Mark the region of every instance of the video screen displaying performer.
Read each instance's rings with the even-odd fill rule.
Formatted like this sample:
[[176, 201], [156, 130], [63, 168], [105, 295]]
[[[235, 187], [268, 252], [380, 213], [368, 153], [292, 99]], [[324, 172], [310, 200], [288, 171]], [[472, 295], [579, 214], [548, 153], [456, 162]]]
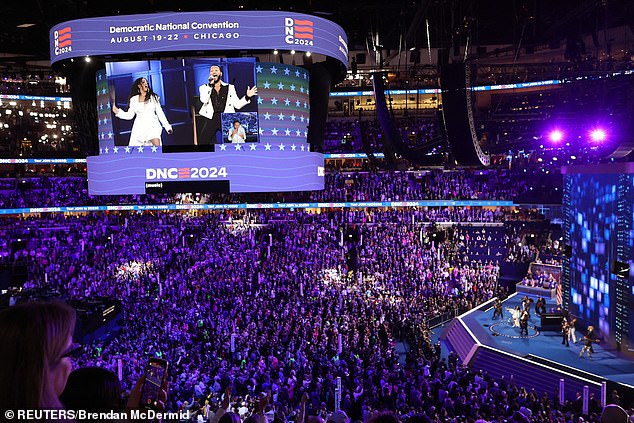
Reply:
[[[323, 156], [312, 151], [308, 141], [310, 117], [310, 71], [300, 66], [256, 61], [255, 57], [225, 58], [196, 58], [107, 62], [104, 69], [95, 73], [98, 127], [99, 155], [90, 159], [89, 191], [95, 195], [109, 195], [119, 193], [201, 192], [272, 192], [323, 189]], [[282, 162], [286, 156], [293, 156], [292, 160]]]
[[[221, 116], [222, 113], [233, 113], [241, 109], [250, 103], [252, 98], [257, 95], [257, 88], [255, 85], [247, 87], [245, 96], [239, 96], [234, 85], [223, 81], [223, 71], [219, 65], [214, 64], [210, 66], [208, 82], [199, 86], [199, 99], [202, 104], [198, 112], [202, 123], [198, 132], [198, 143], [202, 145], [211, 143], [216, 144], [222, 143]], [[243, 141], [246, 137], [246, 134], [244, 134]]]
[[[171, 147], [177, 147], [179, 151], [209, 151], [210, 146], [228, 141], [228, 135], [223, 126], [223, 117], [239, 112], [248, 114], [248, 119], [242, 115], [231, 120], [244, 120], [245, 142], [258, 141], [258, 108], [254, 58], [241, 58], [225, 59], [212, 58], [206, 59], [156, 60], [106, 63], [107, 88], [111, 113], [113, 146], [134, 146], [163, 147], [163, 152], [169, 152]], [[130, 93], [126, 99], [116, 94], [121, 92]], [[163, 128], [168, 135], [162, 133]]]
[[136, 79], [132, 85], [128, 99], [129, 106], [127, 110], [123, 110], [117, 107], [114, 98], [112, 101], [112, 110], [116, 117], [127, 120], [134, 120], [130, 135], [129, 146], [161, 146], [161, 134], [164, 127], [168, 134], [172, 134], [172, 127], [168, 121], [162, 109], [158, 95], [150, 87], [146, 78], [141, 77]]
[[246, 112], [237, 112], [235, 113], [225, 113], [221, 114], [222, 133], [225, 134], [224, 142], [233, 143], [258, 142], [258, 121], [256, 113]]
[[176, 60], [150, 60], [106, 63], [105, 72], [96, 73], [99, 141], [100, 149], [104, 154], [113, 153], [115, 147], [148, 147], [154, 153], [217, 151], [216, 144], [235, 143], [238, 139], [229, 141], [229, 130], [238, 119], [245, 132], [245, 142], [300, 144], [307, 143], [310, 109], [309, 91], [310, 80], [308, 71], [301, 67], [276, 63], [257, 62], [251, 58], [187, 58]]

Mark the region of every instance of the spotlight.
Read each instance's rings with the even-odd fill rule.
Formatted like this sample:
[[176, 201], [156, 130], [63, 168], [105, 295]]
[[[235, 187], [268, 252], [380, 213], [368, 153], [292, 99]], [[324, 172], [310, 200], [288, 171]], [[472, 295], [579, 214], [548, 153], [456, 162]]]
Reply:
[[559, 143], [562, 140], [564, 135], [562, 131], [558, 129], [554, 129], [556, 130], [551, 131], [549, 135], [550, 142], [551, 141], [555, 143]]
[[88, 56], [86, 56], [84, 60], [88, 63], [91, 62], [91, 58]]
[[278, 51], [276, 48], [273, 52], [274, 55], [278, 55]]
[[310, 57], [311, 56], [311, 52], [309, 51], [308, 51], [304, 54], [308, 57]]
[[297, 52], [294, 50], [292, 50], [289, 52], [293, 55]]
[[590, 137], [592, 141], [597, 142], [605, 141], [605, 140], [607, 136], [606, 131], [600, 128], [594, 128], [596, 129], [592, 129], [590, 133]]

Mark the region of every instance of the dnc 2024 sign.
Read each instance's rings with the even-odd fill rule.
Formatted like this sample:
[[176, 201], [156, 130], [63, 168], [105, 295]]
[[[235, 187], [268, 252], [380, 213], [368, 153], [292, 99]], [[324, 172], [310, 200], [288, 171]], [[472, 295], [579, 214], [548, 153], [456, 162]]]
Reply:
[[292, 49], [325, 55], [340, 60], [347, 68], [348, 58], [347, 36], [340, 26], [323, 18], [299, 13], [264, 11], [234, 11], [230, 12], [190, 12], [146, 14], [102, 17], [81, 19], [64, 22], [53, 27], [50, 32], [50, 54], [52, 63], [76, 57], [183, 51], [250, 50]]

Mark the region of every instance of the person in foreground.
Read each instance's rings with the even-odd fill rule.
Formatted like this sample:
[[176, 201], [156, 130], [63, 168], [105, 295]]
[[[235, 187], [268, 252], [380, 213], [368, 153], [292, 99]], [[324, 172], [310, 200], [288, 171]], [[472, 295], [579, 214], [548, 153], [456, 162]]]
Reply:
[[60, 398], [66, 409], [73, 410], [78, 410], [83, 409], [93, 412], [104, 412], [121, 410], [121, 386], [116, 374], [106, 369], [98, 367], [85, 367], [74, 370], [70, 375], [65, 388]]
[[[72, 343], [76, 320], [76, 311], [65, 303], [55, 301], [46, 303], [23, 303], [6, 309], [0, 312], [0, 336], [3, 341], [0, 345], [0, 410], [65, 410], [60, 398], [62, 392], [69, 405], [76, 407], [82, 402], [75, 401], [82, 396], [76, 390], [81, 389], [96, 392], [102, 392], [112, 385], [112, 377], [104, 377], [73, 383], [65, 390], [72, 368], [71, 356], [77, 351], [78, 345]], [[140, 408], [141, 392], [146, 377], [142, 376], [137, 382], [128, 399], [127, 408], [132, 409]], [[163, 410], [167, 398], [167, 379], [159, 392], [157, 409]], [[90, 409], [94, 405], [86, 403], [81, 409]], [[110, 398], [109, 404], [115, 404], [114, 400]]]
[[71, 360], [68, 355], [73, 350], [72, 341], [76, 318], [75, 311], [69, 306], [60, 302], [50, 303], [25, 303], [3, 310], [0, 314], [0, 378], [0, 409], [63, 409], [59, 397], [64, 389], [72, 367]]

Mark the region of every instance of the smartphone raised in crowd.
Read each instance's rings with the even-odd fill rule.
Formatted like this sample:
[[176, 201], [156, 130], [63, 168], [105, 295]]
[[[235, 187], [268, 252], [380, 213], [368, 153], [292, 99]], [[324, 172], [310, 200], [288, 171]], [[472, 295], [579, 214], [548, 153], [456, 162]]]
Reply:
[[156, 358], [150, 358], [147, 364], [145, 374], [145, 381], [141, 393], [141, 406], [150, 409], [156, 409], [158, 405], [159, 394], [168, 370], [169, 364], [167, 360]]

